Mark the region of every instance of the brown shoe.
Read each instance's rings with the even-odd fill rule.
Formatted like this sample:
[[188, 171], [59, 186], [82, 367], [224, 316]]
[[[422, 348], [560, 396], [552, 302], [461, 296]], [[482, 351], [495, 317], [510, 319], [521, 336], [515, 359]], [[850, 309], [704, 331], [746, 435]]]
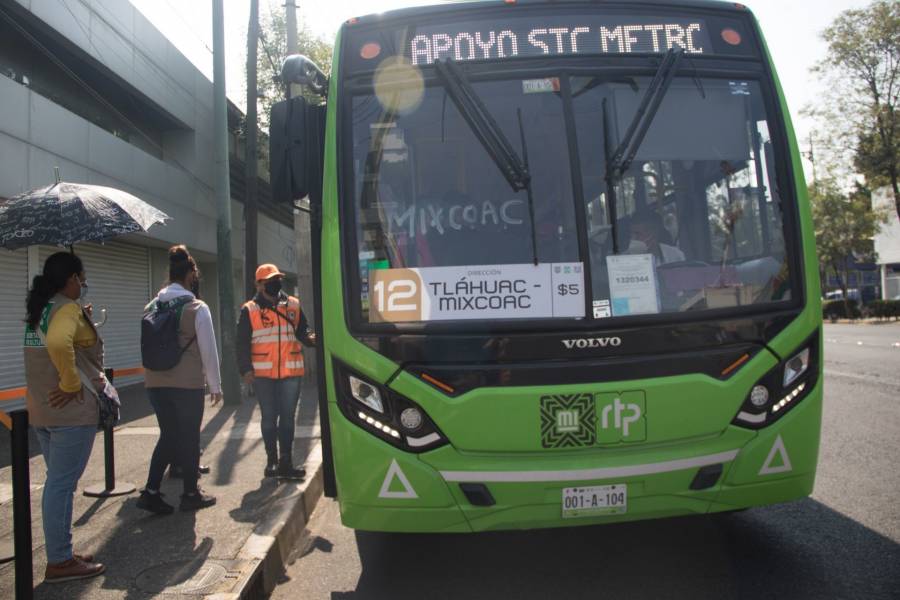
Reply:
[[94, 554], [87, 554], [73, 553], [73, 557], [87, 563], [92, 563], [94, 560]]
[[48, 564], [45, 571], [45, 583], [55, 583], [88, 578], [99, 575], [105, 571], [105, 566], [100, 563], [85, 562], [77, 557], [73, 557], [67, 561], [55, 564]]

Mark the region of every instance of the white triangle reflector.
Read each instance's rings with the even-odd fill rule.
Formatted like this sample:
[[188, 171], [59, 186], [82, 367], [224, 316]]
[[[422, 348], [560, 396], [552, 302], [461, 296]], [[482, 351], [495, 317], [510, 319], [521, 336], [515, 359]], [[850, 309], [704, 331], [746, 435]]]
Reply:
[[[400, 468], [396, 460], [393, 459], [387, 472], [379, 493], [379, 498], [396, 499], [416, 499], [418, 496], [405, 475]], [[389, 491], [395, 477], [398, 479], [404, 488], [402, 491]]]
[[[792, 470], [792, 466], [782, 438], [778, 435], [764, 463], [759, 472], [759, 476], [788, 472]], [[777, 454], [780, 458], [780, 464], [777, 466], [772, 466]]]

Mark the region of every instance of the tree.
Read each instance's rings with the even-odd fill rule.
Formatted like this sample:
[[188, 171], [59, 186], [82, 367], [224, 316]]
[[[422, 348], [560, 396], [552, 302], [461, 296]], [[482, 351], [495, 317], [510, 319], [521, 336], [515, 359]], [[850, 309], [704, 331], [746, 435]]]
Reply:
[[[276, 9], [260, 16], [260, 51], [258, 57], [258, 63], [260, 102], [258, 122], [261, 131], [268, 131], [271, 106], [275, 103], [285, 99], [285, 90], [279, 78], [281, 66], [287, 55], [287, 39], [286, 18], [284, 10]], [[326, 75], [330, 75], [333, 47], [333, 42], [315, 35], [304, 22], [298, 10], [299, 19], [298, 30], [298, 51], [315, 61]], [[317, 96], [307, 96], [311, 102], [321, 102]]]
[[884, 215], [872, 209], [870, 190], [859, 185], [849, 194], [843, 194], [833, 180], [819, 180], [810, 185], [809, 191], [820, 269], [824, 279], [830, 270], [835, 275], [843, 294], [847, 310], [846, 314], [850, 315], [847, 285], [852, 257], [874, 257], [872, 239], [878, 229], [880, 222], [884, 222]]
[[865, 9], [852, 9], [842, 12], [821, 35], [828, 46], [827, 56], [813, 69], [827, 85], [824, 100], [813, 112], [825, 125], [828, 134], [825, 149], [832, 158], [850, 156], [843, 166], [855, 168], [857, 172], [865, 176], [869, 188], [884, 185], [891, 186], [896, 212], [900, 216], [900, 91], [900, 3], [895, 0], [875, 0]]

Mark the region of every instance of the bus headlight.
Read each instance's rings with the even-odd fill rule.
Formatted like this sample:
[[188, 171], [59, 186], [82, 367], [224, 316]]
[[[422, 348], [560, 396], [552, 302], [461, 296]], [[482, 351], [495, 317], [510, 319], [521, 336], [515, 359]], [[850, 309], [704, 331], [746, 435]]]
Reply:
[[790, 358], [778, 364], [753, 385], [732, 423], [739, 426], [752, 429], [760, 429], [773, 423], [795, 406], [813, 389], [818, 375], [818, 354], [819, 344], [818, 331], [800, 346], [802, 350], [793, 352]]
[[783, 379], [783, 386], [788, 387], [802, 375], [808, 371], [811, 353], [809, 346], [789, 360], [785, 365]]
[[351, 394], [356, 400], [380, 413], [384, 413], [384, 408], [380, 392], [375, 386], [371, 385], [352, 375], [349, 375], [349, 382]]
[[447, 444], [448, 441], [423, 409], [411, 400], [353, 371], [345, 365], [335, 360], [334, 371], [337, 388], [338, 406], [346, 418], [368, 432], [398, 448], [411, 452], [423, 452]]

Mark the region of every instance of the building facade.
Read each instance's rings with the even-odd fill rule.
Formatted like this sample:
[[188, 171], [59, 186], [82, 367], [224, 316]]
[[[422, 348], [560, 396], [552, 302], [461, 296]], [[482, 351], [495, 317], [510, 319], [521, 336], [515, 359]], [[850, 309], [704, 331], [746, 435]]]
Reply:
[[895, 208], [893, 193], [887, 186], [873, 193], [873, 206], [877, 209], [883, 210], [888, 216], [887, 223], [881, 225], [874, 241], [881, 283], [881, 299], [900, 299], [900, 219]]
[[[234, 324], [218, 323], [217, 288], [217, 227], [213, 172], [213, 85], [127, 0], [0, 0], [0, 200], [53, 183], [55, 166], [66, 181], [122, 188], [170, 215], [169, 224], [152, 228], [147, 234], [126, 236], [104, 244], [78, 244], [74, 251], [84, 258], [96, 320], [106, 319], [101, 331], [107, 347], [107, 367], [124, 368], [140, 366], [139, 325], [142, 307], [167, 278], [167, 246], [184, 242], [201, 263], [203, 297], [210, 305], [218, 326]], [[0, 250], [0, 389], [23, 385], [22, 346], [25, 292], [32, 278], [39, 273], [44, 258], [60, 249], [40, 246], [13, 252]], [[277, 263], [295, 282], [297, 271], [293, 208], [270, 203], [267, 182], [260, 180], [258, 260]], [[243, 300], [243, 215], [244, 166], [239, 136], [241, 113], [230, 104], [232, 255], [236, 309]]]

